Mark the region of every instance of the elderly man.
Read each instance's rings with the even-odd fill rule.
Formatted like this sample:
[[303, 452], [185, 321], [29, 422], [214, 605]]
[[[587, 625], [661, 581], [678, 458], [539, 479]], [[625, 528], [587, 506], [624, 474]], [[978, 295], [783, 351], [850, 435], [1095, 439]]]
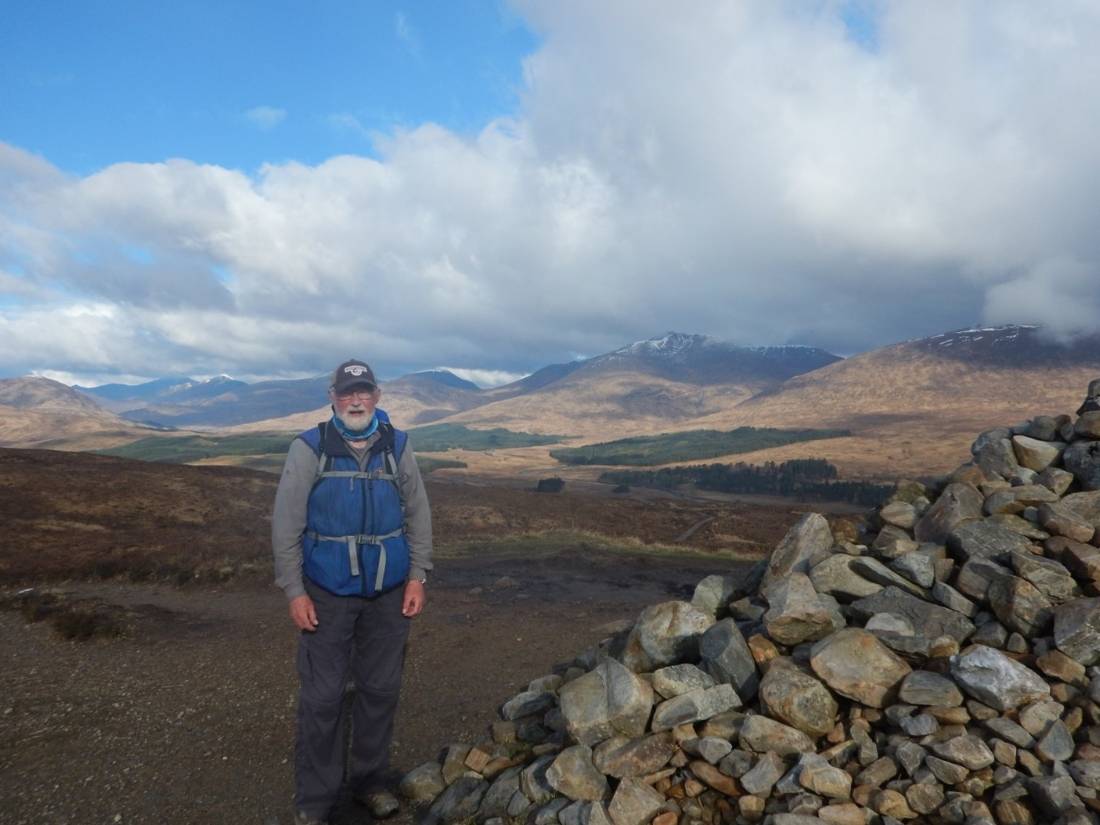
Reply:
[[429, 506], [415, 458], [404, 433], [392, 427], [385, 412], [376, 407], [381, 395], [371, 367], [360, 360], [349, 360], [335, 369], [329, 395], [333, 410], [331, 419], [297, 436], [289, 450], [275, 500], [272, 533], [276, 581], [288, 597], [290, 618], [301, 631], [297, 659], [300, 686], [295, 757], [297, 824], [322, 825], [339, 796], [345, 771], [344, 692], [349, 673], [354, 681], [350, 780], [353, 793], [376, 819], [395, 814], [399, 803], [387, 789], [389, 749], [397, 704], [409, 621], [423, 610], [432, 545]]

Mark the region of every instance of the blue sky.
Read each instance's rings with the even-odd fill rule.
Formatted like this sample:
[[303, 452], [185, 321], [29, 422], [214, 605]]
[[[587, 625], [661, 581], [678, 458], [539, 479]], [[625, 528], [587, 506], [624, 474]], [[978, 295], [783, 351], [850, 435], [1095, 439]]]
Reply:
[[84, 175], [116, 162], [154, 162], [176, 157], [247, 170], [288, 160], [312, 164], [341, 153], [372, 154], [372, 133], [433, 121], [459, 133], [476, 133], [492, 118], [515, 110], [523, 56], [535, 50], [536, 38], [520, 17], [496, 0], [393, 2], [389, 0], [251, 1], [82, 0], [76, 3], [49, 0], [31, 3], [4, 1], [0, 44], [0, 138], [42, 156], [68, 172]]
[[979, 323], [1040, 323], [1062, 337], [1100, 329], [1100, 236], [1095, 230], [1095, 194], [1100, 188], [1100, 102], [1088, 82], [1100, 74], [1100, 5], [906, 0], [482, 0], [406, 2], [0, 2], [0, 376], [39, 373], [85, 384], [180, 374], [253, 378], [319, 374], [352, 354], [370, 359], [383, 375], [447, 366], [487, 383], [673, 330], [710, 335], [744, 345], [808, 344], [844, 354]]

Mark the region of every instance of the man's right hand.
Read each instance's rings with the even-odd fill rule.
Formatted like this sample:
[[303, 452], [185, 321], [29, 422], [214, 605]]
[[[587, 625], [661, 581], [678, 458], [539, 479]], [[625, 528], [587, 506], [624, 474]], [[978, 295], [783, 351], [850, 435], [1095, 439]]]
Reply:
[[311, 632], [315, 631], [318, 625], [318, 621], [314, 605], [309, 595], [301, 595], [289, 601], [289, 613], [296, 626], [301, 630]]

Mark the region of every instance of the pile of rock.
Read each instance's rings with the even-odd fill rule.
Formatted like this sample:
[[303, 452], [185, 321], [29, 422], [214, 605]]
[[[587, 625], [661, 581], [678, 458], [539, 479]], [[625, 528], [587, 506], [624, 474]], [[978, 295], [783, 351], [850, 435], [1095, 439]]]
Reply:
[[934, 488], [906, 481], [859, 531], [809, 513], [748, 577], [710, 576], [699, 583], [691, 602], [671, 601], [646, 608], [634, 624], [509, 699], [484, 743], [448, 746], [441, 762], [423, 764], [406, 776], [401, 789], [414, 801], [431, 802], [427, 818], [431, 823], [528, 821], [538, 825], [653, 825], [747, 823], [859, 825], [904, 822], [1100, 825], [1100, 451], [1100, 410], [1084, 409], [1078, 417], [1038, 417], [1018, 427], [983, 432], [973, 445], [974, 458]]

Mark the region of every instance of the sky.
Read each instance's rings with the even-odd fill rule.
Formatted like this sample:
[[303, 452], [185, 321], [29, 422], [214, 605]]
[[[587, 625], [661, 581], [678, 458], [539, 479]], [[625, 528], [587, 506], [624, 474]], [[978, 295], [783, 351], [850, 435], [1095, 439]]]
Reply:
[[0, 377], [38, 373], [71, 383], [131, 382], [168, 374], [292, 377], [320, 374], [350, 355], [368, 359], [382, 376], [445, 366], [484, 385], [677, 329], [748, 345], [805, 344], [845, 354], [976, 324], [1039, 323], [1061, 338], [1100, 330], [1100, 97], [1093, 91], [1100, 72], [1100, 4], [1095, 0], [930, 2], [919, 0], [700, 0], [685, 4], [639, 0], [357, 0], [0, 2], [0, 352]]

